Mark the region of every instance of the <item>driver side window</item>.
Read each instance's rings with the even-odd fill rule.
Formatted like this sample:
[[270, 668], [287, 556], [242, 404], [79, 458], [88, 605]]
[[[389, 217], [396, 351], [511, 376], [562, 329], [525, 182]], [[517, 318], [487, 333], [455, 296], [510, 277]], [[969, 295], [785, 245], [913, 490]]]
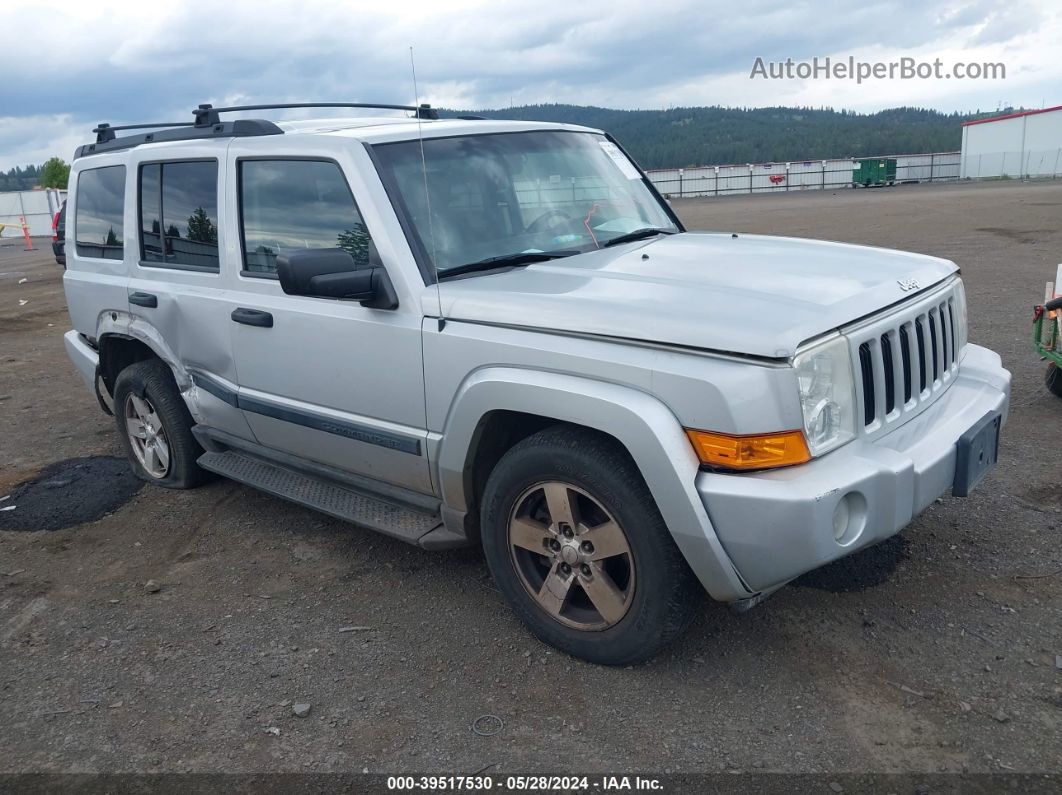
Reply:
[[328, 161], [264, 159], [238, 161], [239, 198], [244, 275], [273, 278], [276, 272], [276, 259], [279, 254], [299, 249], [340, 248], [350, 253], [359, 268], [369, 266], [369, 235], [350, 190], [338, 164]]

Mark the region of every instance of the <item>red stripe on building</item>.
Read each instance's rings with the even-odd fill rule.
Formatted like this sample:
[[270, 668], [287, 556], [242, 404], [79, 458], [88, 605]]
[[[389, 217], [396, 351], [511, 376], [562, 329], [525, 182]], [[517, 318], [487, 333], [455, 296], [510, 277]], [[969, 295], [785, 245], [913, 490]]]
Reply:
[[1062, 110], [1062, 105], [1054, 107], [1014, 113], [985, 119], [963, 122], [960, 126], [968, 126], [993, 122], [1056, 111]]

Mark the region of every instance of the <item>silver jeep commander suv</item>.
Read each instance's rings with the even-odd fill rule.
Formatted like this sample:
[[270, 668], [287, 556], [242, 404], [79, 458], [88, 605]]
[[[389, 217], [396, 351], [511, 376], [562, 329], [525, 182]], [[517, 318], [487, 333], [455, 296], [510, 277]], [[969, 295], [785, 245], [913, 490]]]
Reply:
[[401, 117], [275, 122], [227, 115], [279, 106], [220, 108], [203, 105], [190, 125], [139, 125], [136, 133], [100, 124], [96, 142], [78, 148], [70, 179], [66, 289], [73, 329], [64, 336], [69, 355], [116, 423], [135, 472], [159, 486], [188, 489], [213, 472], [428, 549], [481, 544], [494, 579], [514, 610], [540, 639], [590, 661], [620, 665], [645, 659], [682, 632], [699, 603], [699, 585], [718, 601], [747, 608], [798, 575], [895, 534], [946, 490], [964, 497], [994, 464], [1011, 381], [997, 354], [967, 341], [966, 298], [955, 264], [928, 256], [810, 240], [688, 232], [621, 147], [603, 132], [564, 124], [439, 118], [430, 107], [385, 106]]

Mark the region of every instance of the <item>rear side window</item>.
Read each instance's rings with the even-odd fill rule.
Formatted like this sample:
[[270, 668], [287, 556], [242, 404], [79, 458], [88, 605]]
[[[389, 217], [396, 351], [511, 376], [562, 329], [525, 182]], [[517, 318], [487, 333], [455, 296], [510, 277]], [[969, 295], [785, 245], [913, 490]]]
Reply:
[[125, 166], [119, 165], [81, 171], [77, 183], [77, 205], [75, 223], [76, 249], [78, 256], [120, 260], [124, 259], [124, 234], [123, 230], [124, 212]]
[[214, 271], [218, 270], [217, 185], [217, 161], [195, 161], [145, 164], [141, 166], [139, 186], [141, 264], [187, 269]]
[[291, 160], [244, 160], [239, 163], [239, 188], [244, 270], [248, 275], [275, 275], [277, 254], [300, 249], [342, 248], [352, 255], [358, 267], [368, 267], [370, 238], [342, 172], [336, 163], [327, 161]]

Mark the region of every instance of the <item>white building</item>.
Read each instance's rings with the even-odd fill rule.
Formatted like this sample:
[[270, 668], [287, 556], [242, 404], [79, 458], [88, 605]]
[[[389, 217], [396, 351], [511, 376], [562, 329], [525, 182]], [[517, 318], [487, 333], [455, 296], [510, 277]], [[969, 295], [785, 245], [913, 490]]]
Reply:
[[1062, 177], [1062, 106], [1047, 108], [963, 123], [960, 168], [960, 178], [1001, 177]]

